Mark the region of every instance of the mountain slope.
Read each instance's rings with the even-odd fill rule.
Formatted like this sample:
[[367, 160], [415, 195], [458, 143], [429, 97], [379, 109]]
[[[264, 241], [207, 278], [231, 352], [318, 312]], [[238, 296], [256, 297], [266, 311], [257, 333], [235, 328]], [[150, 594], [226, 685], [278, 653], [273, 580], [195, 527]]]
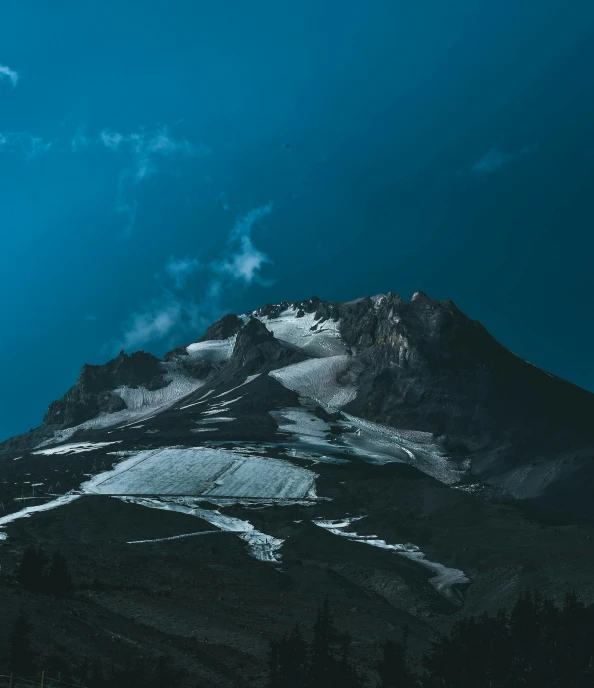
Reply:
[[[232, 685], [234, 679], [215, 659], [223, 653], [238, 673], [250, 658], [256, 668], [251, 685], [261, 685], [267, 636], [299, 620], [309, 623], [322, 596], [330, 593], [366, 664], [369, 644], [406, 621], [420, 644], [461, 614], [480, 612], [513, 602], [520, 590], [535, 584], [557, 596], [575, 587], [588, 597], [594, 594], [589, 570], [594, 560], [591, 523], [577, 518], [591, 515], [594, 396], [529, 364], [499, 345], [480, 324], [467, 318], [451, 301], [437, 302], [418, 291], [408, 303], [392, 293], [335, 304], [313, 297], [303, 302], [271, 304], [244, 315], [226, 315], [195, 342], [172, 350], [160, 361], [146, 353], [123, 354], [103, 366], [85, 366], [74, 387], [60, 400], [52, 403], [40, 428], [0, 445], [4, 513], [0, 518], [0, 555], [9, 571], [25, 544], [44, 542], [63, 548], [76, 563], [77, 601], [98, 627], [93, 604], [115, 616], [108, 623], [142, 619], [138, 628], [125, 630], [141, 646], [172, 641], [180, 663], [216, 685]], [[208, 668], [197, 668], [181, 638], [206, 636], [201, 647]]]

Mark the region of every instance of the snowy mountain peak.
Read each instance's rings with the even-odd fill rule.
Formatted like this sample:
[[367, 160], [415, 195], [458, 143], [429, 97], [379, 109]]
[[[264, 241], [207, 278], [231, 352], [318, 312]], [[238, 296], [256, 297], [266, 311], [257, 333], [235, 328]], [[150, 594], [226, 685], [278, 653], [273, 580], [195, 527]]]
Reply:
[[[568, 487], [556, 468], [568, 456], [576, 475], [593, 469], [585, 459], [594, 443], [590, 420], [594, 412], [594, 396], [534, 367], [506, 350], [477, 322], [468, 318], [450, 301], [436, 301], [419, 291], [407, 302], [390, 292], [341, 303], [324, 301], [315, 296], [303, 301], [269, 304], [242, 315], [227, 314], [210, 326], [196, 342], [169, 351], [161, 361], [144, 352], [122, 353], [102, 366], [84, 366], [74, 387], [50, 405], [42, 426], [32, 433], [7, 441], [0, 449], [4, 454], [73, 439], [84, 441], [100, 432], [103, 441], [120, 426], [139, 432], [143, 442], [156, 443], [164, 430], [149, 426], [166, 423], [168, 436], [194, 443], [204, 441], [272, 437], [278, 432], [308, 439], [331, 455], [326, 435], [334, 427], [339, 454], [351, 442], [346, 417], [359, 434], [362, 422], [374, 424], [373, 437], [386, 436], [386, 448], [380, 450], [370, 438], [360, 455], [404, 460], [446, 481], [466, 471], [517, 497], [535, 498], [559, 490], [559, 500], [565, 504]], [[402, 446], [402, 432], [420, 433], [437, 441], [429, 461], [421, 450]], [[316, 408], [326, 414], [343, 413], [335, 427], [312, 414]], [[187, 418], [199, 411], [205, 415], [196, 428]], [[235, 388], [239, 394], [213, 402]], [[545, 475], [536, 466], [549, 465]], [[442, 462], [448, 455], [453, 463]]]

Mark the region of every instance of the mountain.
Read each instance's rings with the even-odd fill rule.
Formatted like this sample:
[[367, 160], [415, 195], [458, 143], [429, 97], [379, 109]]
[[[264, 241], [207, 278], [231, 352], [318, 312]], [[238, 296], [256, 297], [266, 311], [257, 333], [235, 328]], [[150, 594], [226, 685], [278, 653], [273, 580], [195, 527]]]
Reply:
[[[266, 640], [299, 620], [309, 622], [325, 593], [331, 596], [369, 673], [371, 644], [405, 622], [419, 645], [463, 614], [492, 611], [515, 600], [521, 590], [536, 585], [556, 596], [574, 588], [591, 598], [592, 531], [594, 472], [594, 395], [532, 365], [505, 349], [477, 322], [466, 317], [451, 301], [436, 301], [417, 291], [408, 302], [391, 293], [340, 303], [311, 299], [268, 305], [243, 315], [225, 314], [196, 341], [168, 352], [161, 361], [145, 352], [120, 355], [102, 366], [84, 366], [74, 386], [59, 400], [51, 402], [41, 427], [0, 444], [4, 516], [0, 518], [4, 570], [12, 570], [24, 546], [42, 542], [63, 549], [74, 563], [73, 576], [78, 586], [73, 609], [101, 639], [123, 635], [144, 650], [167, 647], [179, 666], [223, 687], [242, 675], [249, 685], [262, 685]], [[87, 657], [90, 644], [72, 637], [65, 646]], [[126, 643], [109, 649], [117, 655]]]

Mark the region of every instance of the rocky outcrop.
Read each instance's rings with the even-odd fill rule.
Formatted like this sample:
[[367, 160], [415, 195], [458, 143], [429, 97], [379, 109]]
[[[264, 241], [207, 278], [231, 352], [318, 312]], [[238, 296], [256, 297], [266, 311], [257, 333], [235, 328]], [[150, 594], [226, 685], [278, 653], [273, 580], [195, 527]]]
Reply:
[[248, 322], [238, 333], [233, 353], [229, 363], [229, 373], [236, 375], [248, 375], [265, 372], [305, 360], [307, 356], [297, 348], [276, 339], [273, 334], [265, 326], [262, 322], [255, 318], [251, 318]]
[[76, 383], [61, 399], [51, 402], [43, 420], [45, 425], [54, 425], [65, 428], [74, 426], [95, 417], [100, 413], [112, 413], [126, 408], [124, 401], [113, 390], [121, 386], [136, 387], [142, 386], [149, 390], [154, 390], [164, 387], [168, 384], [163, 375], [162, 365], [158, 358], [142, 351], [128, 355], [122, 350], [117, 357], [102, 365], [93, 365], [85, 364], [82, 368]]
[[203, 342], [207, 341], [227, 339], [237, 334], [243, 325], [243, 321], [235, 314], [227, 314], [207, 328], [205, 334], [196, 341], [199, 342]]

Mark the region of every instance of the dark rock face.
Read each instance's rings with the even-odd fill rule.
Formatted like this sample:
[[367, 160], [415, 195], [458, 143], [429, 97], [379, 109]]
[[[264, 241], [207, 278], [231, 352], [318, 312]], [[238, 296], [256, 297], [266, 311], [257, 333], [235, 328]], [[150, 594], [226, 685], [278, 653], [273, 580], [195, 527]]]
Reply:
[[205, 334], [196, 341], [198, 342], [226, 339], [238, 333], [243, 324], [242, 320], [235, 314], [227, 314], [206, 329]]
[[[435, 301], [418, 291], [408, 303], [391, 293], [373, 303], [368, 299], [341, 308], [341, 333], [364, 367], [359, 379], [357, 397], [345, 410], [368, 419], [398, 427], [432, 432], [442, 440], [445, 448], [458, 447], [455, 453], [471, 457], [471, 471], [477, 476], [503, 486], [505, 490], [523, 497], [557, 490], [557, 497], [567, 507], [570, 489], [561, 487], [560, 470], [569, 476], [579, 470], [586, 485], [594, 482], [594, 395], [531, 365], [504, 348], [479, 323], [468, 318], [450, 301]], [[544, 462], [547, 470], [534, 468]]]
[[102, 365], [84, 365], [75, 384], [62, 398], [51, 403], [43, 419], [44, 424], [56, 425], [64, 428], [73, 426], [95, 417], [102, 412], [112, 413], [126, 408], [124, 401], [111, 391], [120, 386], [137, 387], [141, 385], [150, 390], [154, 390], [167, 386], [160, 361], [150, 354], [140, 351], [128, 355], [122, 351], [117, 357]]
[[255, 318], [251, 318], [245, 326], [239, 331], [232, 356], [229, 362], [229, 371], [235, 374], [249, 375], [268, 371], [305, 360], [308, 357], [296, 348], [275, 338], [272, 332], [267, 329], [264, 324]]

